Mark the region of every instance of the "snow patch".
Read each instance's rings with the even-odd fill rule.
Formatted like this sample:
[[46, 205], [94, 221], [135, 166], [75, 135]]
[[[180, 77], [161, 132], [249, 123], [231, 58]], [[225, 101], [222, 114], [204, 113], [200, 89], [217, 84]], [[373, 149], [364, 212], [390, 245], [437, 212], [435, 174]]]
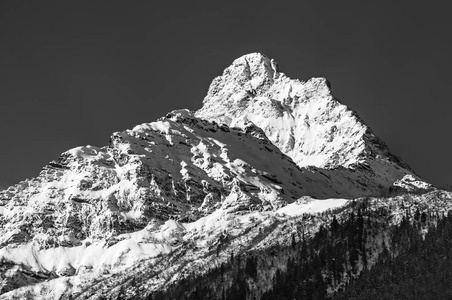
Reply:
[[276, 213], [283, 214], [289, 216], [298, 216], [304, 214], [314, 214], [324, 212], [328, 210], [333, 209], [339, 208], [348, 204], [352, 200], [342, 199], [326, 199], [322, 200], [310, 199], [309, 200], [303, 199], [287, 205], [277, 210]]

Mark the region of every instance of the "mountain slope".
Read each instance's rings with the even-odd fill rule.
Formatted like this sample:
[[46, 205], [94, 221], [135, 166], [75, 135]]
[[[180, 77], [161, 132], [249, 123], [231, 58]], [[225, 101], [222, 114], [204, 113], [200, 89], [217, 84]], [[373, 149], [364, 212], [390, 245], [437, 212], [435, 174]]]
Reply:
[[[422, 195], [407, 195], [390, 198], [359, 199], [352, 201], [334, 199], [330, 201], [331, 209], [325, 210], [324, 200], [305, 199], [275, 212], [253, 212], [241, 215], [231, 214], [226, 210], [221, 209], [192, 223], [180, 225], [168, 222], [159, 230], [168, 236], [179, 237], [172, 250], [159, 256], [139, 259], [124, 269], [110, 268], [108, 272], [79, 271], [75, 276], [63, 276], [36, 284], [32, 287], [19, 288], [3, 295], [0, 299], [22, 299], [28, 296], [39, 295], [49, 299], [69, 299], [69, 295], [76, 299], [274, 299], [294, 298], [298, 299], [330, 297], [345, 287], [350, 280], [358, 278], [363, 271], [380, 263], [380, 259], [396, 258], [413, 245], [413, 239], [419, 245], [423, 236], [430, 231], [435, 235], [435, 227], [451, 210], [451, 193], [437, 191]], [[430, 255], [443, 255], [440, 249]], [[170, 242], [161, 238], [153, 243]]]
[[[157, 247], [152, 243], [167, 226], [181, 227], [180, 223], [163, 223], [171, 219], [180, 222], [193, 222], [220, 209], [227, 210], [229, 214], [254, 211], [273, 211], [304, 196], [310, 196], [320, 199], [336, 197], [350, 198], [354, 188], [337, 178], [333, 180], [315, 168], [301, 169], [269, 142], [262, 130], [251, 124], [241, 129], [233, 128], [196, 118], [188, 110], [174, 111], [156, 122], [137, 126], [131, 130], [115, 133], [111, 136], [109, 145], [101, 148], [92, 146], [74, 148], [62, 154], [59, 159], [48, 164], [37, 178], [25, 181], [0, 192], [0, 258], [16, 265], [24, 265], [24, 269], [16, 270], [13, 281], [27, 273], [47, 279], [89, 268], [97, 272], [111, 269], [112, 264], [122, 268], [129, 266], [136, 257], [147, 258], [173, 251], [172, 243], [177, 243], [180, 239], [171, 236]], [[2, 291], [18, 286], [4, 282]], [[58, 260], [48, 260], [49, 255], [58, 256]], [[142, 232], [134, 237], [133, 232]]]

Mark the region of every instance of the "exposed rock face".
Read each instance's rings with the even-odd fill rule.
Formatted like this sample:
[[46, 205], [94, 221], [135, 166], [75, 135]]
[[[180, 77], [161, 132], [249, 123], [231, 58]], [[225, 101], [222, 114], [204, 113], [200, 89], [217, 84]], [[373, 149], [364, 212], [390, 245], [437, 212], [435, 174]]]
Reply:
[[[115, 298], [124, 298], [122, 286], [128, 289], [138, 287], [132, 295], [136, 299], [165, 290], [167, 283], [176, 285], [181, 279], [189, 277], [199, 271], [199, 276], [228, 262], [231, 255], [254, 250], [266, 251], [279, 243], [290, 244], [293, 233], [300, 237], [297, 222], [308, 222], [313, 233], [320, 228], [321, 223], [308, 221], [302, 214], [314, 214], [335, 209], [340, 211], [353, 204], [354, 198], [412, 193], [421, 194], [435, 189], [414, 175], [407, 165], [399, 161], [356, 115], [332, 97], [327, 79], [315, 78], [305, 82], [290, 79], [278, 70], [276, 62], [260, 54], [254, 53], [239, 58], [212, 82], [202, 108], [194, 113], [187, 110], [174, 111], [155, 122], [139, 125], [130, 130], [114, 133], [105, 147], [84, 146], [69, 150], [43, 168], [39, 176], [22, 182], [0, 192], [0, 294], [17, 298], [39, 295], [49, 299], [78, 295], [81, 299], [93, 298], [96, 292], [108, 286], [106, 293]], [[263, 295], [264, 290], [255, 287], [253, 295]], [[129, 282], [140, 277], [140, 284]], [[257, 284], [264, 286], [269, 284], [265, 281]], [[272, 267], [270, 280], [276, 269]]]

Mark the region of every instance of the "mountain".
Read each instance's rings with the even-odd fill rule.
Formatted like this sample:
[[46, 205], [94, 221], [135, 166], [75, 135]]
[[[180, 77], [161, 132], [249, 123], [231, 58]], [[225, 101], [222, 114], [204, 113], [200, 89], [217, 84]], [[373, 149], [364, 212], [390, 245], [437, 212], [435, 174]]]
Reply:
[[[278, 70], [276, 62], [259, 53], [252, 53], [236, 59], [210, 86], [202, 108], [195, 112], [183, 109], [171, 112], [154, 122], [139, 125], [130, 130], [113, 133], [107, 146], [82, 146], [67, 151], [46, 166], [36, 178], [23, 181], [0, 192], [0, 299], [30, 298], [55, 299], [240, 299], [262, 298], [283, 299], [282, 288], [287, 287], [305, 297], [333, 296], [367, 269], [378, 264], [380, 256], [389, 251], [395, 256], [406, 249], [399, 244], [399, 229], [408, 224], [424, 235], [445, 216], [450, 208], [451, 193], [437, 189], [417, 176], [407, 164], [398, 159], [356, 114], [333, 97], [327, 79], [316, 78], [303, 82], [289, 78]], [[288, 278], [301, 276], [298, 285]]]

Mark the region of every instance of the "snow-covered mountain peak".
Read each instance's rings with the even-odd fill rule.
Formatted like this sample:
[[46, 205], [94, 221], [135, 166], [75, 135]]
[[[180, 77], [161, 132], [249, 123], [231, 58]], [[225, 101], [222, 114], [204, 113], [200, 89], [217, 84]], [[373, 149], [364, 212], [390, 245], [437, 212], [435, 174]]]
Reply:
[[[233, 63], [225, 70], [224, 74], [241, 74], [247, 77], [248, 80], [258, 79], [273, 79], [278, 73], [276, 61], [267, 57], [266, 55], [259, 53], [251, 53], [242, 56], [233, 61]], [[240, 76], [234, 76], [234, 78], [239, 79]]]
[[240, 57], [234, 60], [230, 66], [225, 69], [222, 75], [214, 79], [209, 89], [209, 94], [217, 94], [224, 89], [231, 90], [238, 93], [243, 92], [253, 95], [264, 93], [279, 74], [277, 70], [277, 63], [273, 60], [262, 54], [258, 53], [252, 53]]
[[379, 156], [398, 162], [396, 158], [390, 154], [383, 142], [379, 140], [355, 113], [333, 97], [328, 80], [324, 78], [312, 78], [305, 82], [289, 78], [283, 73], [277, 71], [276, 62], [259, 53], [253, 53], [241, 57], [235, 60], [232, 65], [225, 69], [222, 75], [214, 79], [210, 86], [202, 108], [196, 112], [196, 116], [234, 126], [246, 120], [252, 122], [263, 130], [270, 140], [284, 153], [293, 159], [300, 167], [313, 166], [324, 168], [348, 167], [362, 163], [369, 158]]
[[[372, 177], [379, 172], [381, 177], [388, 172], [392, 174], [411, 173], [409, 166], [390, 153], [386, 146], [372, 131], [355, 112], [333, 97], [327, 78], [314, 78], [304, 81], [290, 78], [278, 70], [275, 61], [259, 53], [252, 53], [236, 59], [221, 75], [213, 80], [203, 103], [203, 107], [194, 113], [197, 117], [222, 123], [231, 126], [241, 127], [250, 122], [261, 128], [271, 142], [287, 155], [300, 167], [315, 167], [333, 170], [339, 168], [354, 169], [370, 166]], [[397, 175], [392, 182], [403, 178]]]

